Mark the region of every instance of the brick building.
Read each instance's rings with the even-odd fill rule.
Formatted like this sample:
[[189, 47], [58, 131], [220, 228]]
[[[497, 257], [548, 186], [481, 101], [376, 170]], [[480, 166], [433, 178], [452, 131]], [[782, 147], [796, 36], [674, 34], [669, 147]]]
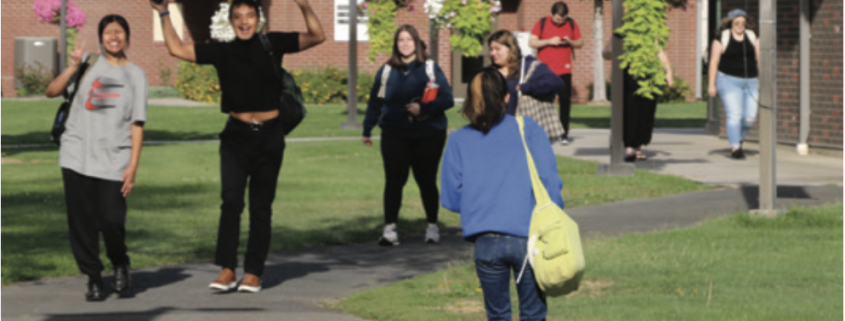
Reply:
[[[843, 5], [841, 0], [808, 0], [810, 44], [809, 53], [809, 84], [810, 88], [809, 101], [810, 112], [809, 123], [809, 136], [806, 143], [811, 147], [842, 149], [843, 75], [842, 77], [843, 59], [842, 11]], [[776, 30], [777, 36], [777, 141], [782, 144], [799, 144], [800, 120], [800, 61], [800, 4], [805, 1], [793, 0], [774, 0], [777, 4]], [[712, 0], [711, 11], [715, 13], [712, 22], [716, 22], [727, 15], [728, 11], [738, 8], [745, 10], [759, 24], [759, 0]], [[749, 139], [757, 139], [757, 125], [749, 134]], [[725, 135], [724, 121], [720, 125], [721, 134]], [[725, 112], [721, 111], [722, 120]]]
[[[131, 60], [145, 70], [151, 86], [161, 86], [160, 71], [166, 69], [176, 71], [178, 63], [166, 53], [163, 43], [154, 39], [154, 15], [147, 0], [74, 0], [88, 17], [80, 36], [88, 42], [88, 49], [93, 50], [97, 42], [96, 25], [100, 17], [110, 13], [120, 14], [128, 19], [132, 33], [128, 54]], [[58, 37], [59, 28], [55, 25], [38, 22], [32, 9], [34, 0], [3, 0], [2, 22], [2, 89], [4, 97], [14, 97], [14, 38], [19, 37]], [[285, 56], [284, 65], [290, 69], [317, 67], [332, 65], [344, 68], [347, 64], [348, 41], [335, 41], [335, 0], [310, 0], [327, 34], [328, 40], [323, 44], [304, 53]], [[695, 24], [687, 23], [696, 19], [696, 0], [690, 0], [687, 8], [670, 10], [668, 23], [672, 31], [668, 52], [678, 76], [684, 78], [691, 86], [695, 84]], [[594, 47], [592, 33], [594, 1], [568, 0], [571, 15], [579, 25], [585, 43], [583, 48], [578, 49], [575, 63], [573, 101], [586, 103], [593, 76], [592, 51]], [[512, 30], [530, 30], [539, 18], [549, 14], [553, 1], [523, 0], [503, 0], [504, 9], [497, 22], [497, 27]], [[188, 41], [210, 41], [209, 25], [211, 16], [218, 7], [219, 0], [178, 0], [184, 19], [184, 38]], [[263, 0], [263, 6], [268, 17], [269, 30], [278, 31], [304, 30], [304, 20], [294, 2], [287, 0]], [[461, 61], [461, 56], [452, 52], [448, 43], [449, 30], [439, 30], [438, 60], [445, 73], [452, 76], [452, 83], [458, 82], [455, 94], [464, 94], [460, 87], [462, 70], [452, 70], [453, 61]], [[411, 12], [403, 11], [398, 14], [397, 23], [410, 23], [417, 26], [424, 40], [429, 40], [428, 18], [423, 11]], [[383, 55], [374, 62], [367, 60], [368, 42], [358, 41], [358, 69], [363, 72], [374, 72], [387, 58]], [[612, 12], [610, 2], [605, 0], [604, 17], [605, 40], [610, 35]], [[415, 0], [419, 9], [424, 0]], [[608, 64], [605, 71], [610, 75], [610, 69]]]

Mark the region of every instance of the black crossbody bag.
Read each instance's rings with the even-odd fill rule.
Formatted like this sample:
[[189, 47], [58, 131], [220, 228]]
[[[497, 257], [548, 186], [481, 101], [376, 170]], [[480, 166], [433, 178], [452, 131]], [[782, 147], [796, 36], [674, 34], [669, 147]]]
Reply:
[[272, 68], [281, 86], [281, 107], [279, 110], [279, 117], [286, 136], [300, 124], [306, 115], [306, 111], [303, 104], [303, 100], [301, 90], [296, 84], [295, 80], [291, 74], [284, 70], [274, 57], [273, 50], [268, 38], [265, 34], [259, 34], [258, 36], [264, 48], [268, 53]]
[[55, 144], [60, 145], [61, 136], [65, 130], [65, 125], [70, 113], [70, 108], [75, 96], [78, 91], [81, 81], [99, 57], [99, 54], [89, 54], [87, 58], [81, 64], [76, 74], [71, 80], [66, 88], [72, 83], [74, 85], [72, 93], [66, 89], [65, 101], [59, 107], [55, 115], [51, 131], [51, 139]]

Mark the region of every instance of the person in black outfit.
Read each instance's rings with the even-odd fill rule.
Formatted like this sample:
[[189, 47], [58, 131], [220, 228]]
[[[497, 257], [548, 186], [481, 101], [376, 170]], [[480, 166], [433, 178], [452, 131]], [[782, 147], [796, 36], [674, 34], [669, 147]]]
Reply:
[[[439, 243], [439, 231], [437, 224], [439, 205], [439, 194], [436, 183], [436, 177], [446, 138], [447, 120], [444, 112], [455, 104], [452, 92], [444, 73], [436, 64], [427, 60], [425, 46], [414, 27], [406, 24], [398, 28], [394, 38], [392, 56], [384, 66], [378, 71], [371, 91], [365, 118], [362, 141], [367, 146], [372, 146], [371, 132], [377, 123], [381, 128], [381, 149], [386, 180], [384, 199], [385, 229], [379, 243], [383, 246], [394, 246], [399, 244], [396, 226], [401, 205], [403, 189], [411, 169], [419, 188], [428, 223], [425, 240], [429, 243]], [[429, 102], [420, 101], [430, 81], [438, 86], [436, 98]]]
[[[158, 4], [150, 3], [160, 14], [167, 47], [171, 55], [186, 61], [214, 65], [218, 74], [222, 96], [221, 110], [230, 116], [220, 137], [222, 201], [215, 262], [222, 267], [220, 274], [210, 285], [212, 290], [229, 291], [237, 287], [239, 292], [258, 292], [261, 288], [261, 278], [270, 243], [272, 207], [285, 146], [284, 133], [279, 117], [281, 86], [274, 70], [268, 67], [271, 61], [257, 34], [261, 8], [254, 0], [235, 0], [231, 3], [229, 18], [237, 36], [234, 41], [225, 43], [184, 44], [177, 35], [167, 12], [168, 0]], [[292, 0], [301, 8], [308, 32], [298, 33], [284, 33], [274, 32], [266, 34], [274, 54], [272, 63], [280, 65], [284, 54], [300, 52], [325, 41], [324, 32], [308, 0]], [[244, 277], [238, 286], [236, 274], [240, 221], [248, 181], [249, 187], [250, 231], [244, 265]]]
[[[629, 73], [628, 68], [623, 71], [624, 80], [623, 93], [624, 91], [623, 130], [623, 143], [626, 148], [625, 161], [630, 162], [647, 160], [647, 156], [642, 151], [642, 146], [650, 144], [655, 123], [657, 100], [656, 96], [650, 99], [635, 93], [640, 87], [637, 79]], [[666, 82], [668, 87], [672, 87], [674, 83], [673, 78], [674, 78], [670, 60], [662, 49], [658, 53], [659, 58], [664, 65], [666, 74]]]

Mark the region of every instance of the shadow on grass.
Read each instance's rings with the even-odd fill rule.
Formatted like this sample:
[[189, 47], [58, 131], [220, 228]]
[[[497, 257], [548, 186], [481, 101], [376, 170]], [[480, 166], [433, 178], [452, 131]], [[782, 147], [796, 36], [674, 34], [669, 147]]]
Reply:
[[142, 321], [150, 321], [158, 319], [161, 316], [171, 312], [190, 313], [220, 313], [222, 314], [236, 312], [259, 312], [265, 310], [260, 308], [211, 308], [185, 309], [170, 307], [161, 307], [144, 311], [132, 312], [85, 313], [73, 314], [50, 314], [45, 321], [79, 321], [102, 320]]
[[[181, 131], [157, 130], [146, 129], [144, 132], [144, 141], [169, 141], [192, 140], [211, 140], [218, 139], [219, 132], [222, 128], [213, 132]], [[50, 133], [45, 130], [43, 131], [33, 131], [25, 134], [9, 135], [0, 135], [3, 145], [45, 144], [53, 144]], [[38, 150], [39, 149], [27, 148], [26, 151]], [[3, 152], [9, 152], [14, 151], [6, 148]], [[57, 149], [54, 147], [45, 150]]]

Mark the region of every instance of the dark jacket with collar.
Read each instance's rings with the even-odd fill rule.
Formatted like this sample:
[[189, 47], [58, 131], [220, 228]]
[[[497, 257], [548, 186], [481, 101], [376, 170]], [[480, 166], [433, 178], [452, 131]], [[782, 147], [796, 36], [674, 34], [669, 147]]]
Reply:
[[[510, 96], [508, 103], [507, 114], [515, 115], [518, 105], [519, 96], [516, 88], [518, 84], [523, 95], [538, 96], [552, 95], [557, 93], [563, 88], [564, 83], [560, 76], [556, 74], [544, 63], [540, 62], [531, 77], [520, 84], [519, 81], [522, 70], [518, 71], [517, 77], [510, 79], [506, 79]], [[524, 56], [526, 72], [530, 67], [533, 62], [537, 60], [534, 56], [529, 55]], [[521, 68], [522, 62], [519, 63]]]
[[447, 119], [444, 112], [455, 105], [451, 88], [443, 72], [435, 62], [434, 67], [434, 72], [437, 85], [439, 85], [438, 94], [434, 101], [424, 104], [420, 104], [421, 115], [412, 119], [407, 111], [406, 105], [421, 98], [429, 81], [425, 68], [425, 63], [413, 62], [401, 68], [391, 68], [385, 90], [385, 98], [379, 98], [378, 94], [381, 87], [384, 66], [377, 71], [375, 81], [370, 93], [366, 114], [363, 124], [363, 137], [370, 137], [372, 129], [377, 124], [381, 127], [383, 132], [397, 133], [411, 137], [424, 137], [440, 133], [447, 129]]

